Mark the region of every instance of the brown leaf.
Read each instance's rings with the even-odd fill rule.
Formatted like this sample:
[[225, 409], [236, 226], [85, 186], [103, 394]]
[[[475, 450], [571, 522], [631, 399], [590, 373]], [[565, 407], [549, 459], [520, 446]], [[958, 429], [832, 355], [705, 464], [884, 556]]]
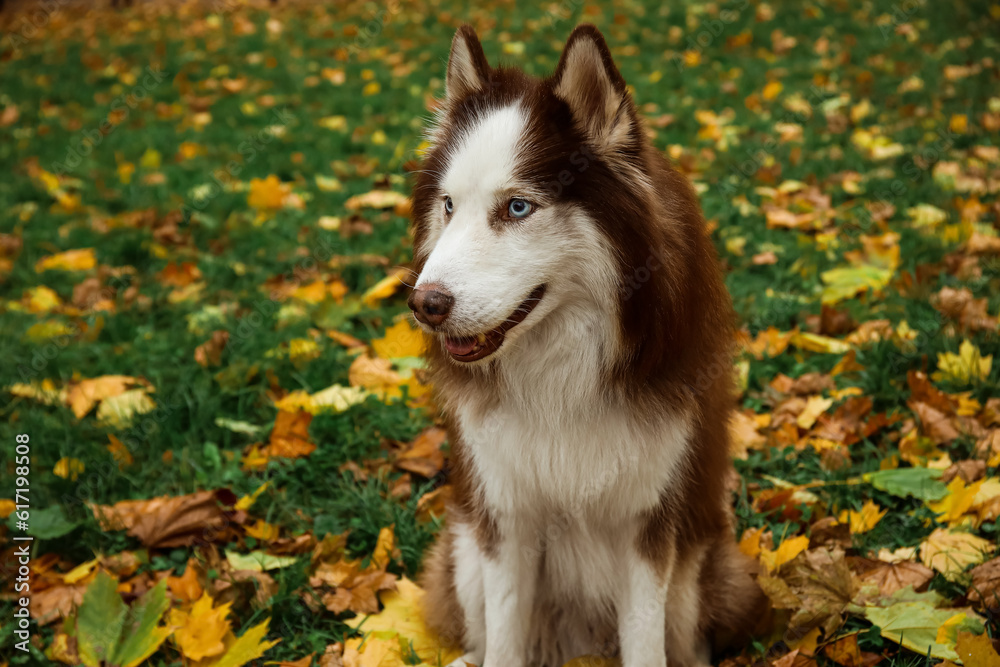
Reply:
[[978, 480], [985, 475], [986, 467], [986, 462], [979, 460], [962, 460], [953, 464], [942, 473], [941, 481], [946, 484], [950, 483], [956, 476], [960, 478], [967, 484]]
[[956, 651], [964, 667], [1000, 667], [1000, 655], [993, 640], [986, 634], [975, 635], [969, 632], [959, 632], [957, 636]]
[[892, 563], [882, 561], [858, 558], [851, 561], [855, 568], [861, 570], [860, 579], [864, 582], [876, 585], [883, 596], [888, 596], [911, 585], [915, 591], [923, 590], [933, 577], [935, 573], [921, 563], [910, 561], [904, 561]]
[[291, 412], [282, 410], [278, 413], [268, 446], [262, 449], [262, 453], [269, 457], [297, 458], [310, 455], [317, 446], [309, 441], [308, 429], [313, 417], [312, 413], [302, 410]]
[[279, 590], [279, 584], [268, 573], [245, 570], [229, 570], [223, 572], [212, 582], [213, 598], [219, 603], [231, 602], [238, 607], [242, 607], [248, 604], [258, 609], [267, 607], [271, 599]]
[[804, 632], [820, 626], [828, 636], [841, 625], [843, 613], [857, 593], [859, 583], [847, 564], [843, 550], [822, 548], [805, 551], [783, 567], [781, 580], [775, 581], [776, 577], [760, 577], [759, 582], [777, 608], [792, 610], [788, 632]]
[[972, 582], [968, 591], [968, 597], [970, 601], [980, 604], [984, 607], [992, 609], [1000, 609], [1000, 558], [995, 558], [977, 566], [971, 570]]
[[858, 326], [849, 313], [845, 310], [839, 310], [829, 305], [823, 304], [821, 310], [819, 332], [822, 335], [836, 337], [840, 337], [853, 331]]
[[967, 288], [956, 289], [945, 287], [930, 300], [935, 308], [945, 316], [957, 321], [963, 330], [972, 331], [996, 331], [998, 323], [996, 318], [989, 316], [988, 311], [987, 298], [974, 299], [971, 291]]
[[446, 484], [435, 489], [421, 496], [417, 504], [417, 518], [421, 521], [429, 521], [433, 518], [439, 518], [444, 516], [446, 505], [451, 498], [452, 490], [452, 486]]
[[398, 469], [411, 472], [427, 478], [433, 477], [441, 471], [444, 465], [444, 455], [441, 448], [447, 437], [445, 429], [438, 427], [430, 427], [417, 436], [397, 457], [394, 464]]
[[936, 444], [942, 444], [950, 442], [959, 436], [959, 433], [947, 415], [925, 403], [911, 401], [907, 404], [919, 417], [921, 424], [921, 431]]
[[38, 592], [33, 591], [30, 600], [30, 610], [32, 618], [37, 621], [40, 626], [45, 625], [70, 615], [74, 609], [82, 603], [84, 593], [87, 587], [87, 583], [79, 583], [72, 585], [53, 586]]
[[320, 656], [317, 667], [344, 667], [343, 658], [343, 645], [339, 642], [327, 646], [322, 656]]
[[911, 401], [924, 403], [945, 414], [954, 414], [956, 406], [955, 402], [946, 394], [933, 386], [925, 373], [911, 370], [907, 375], [907, 380], [911, 393]]
[[219, 502], [231, 507], [238, 499], [227, 489], [215, 491], [204, 491], [182, 496], [163, 496], [147, 500], [122, 501], [112, 506], [91, 505], [93, 512], [104, 530], [127, 530], [129, 535], [138, 538], [146, 547], [161, 548], [188, 546], [197, 543], [227, 540], [232, 531], [231, 522]]
[[228, 331], [222, 330], [216, 330], [212, 334], [210, 339], [196, 348], [194, 356], [197, 363], [204, 367], [221, 365], [221, 355], [229, 340], [229, 335]]
[[857, 633], [852, 633], [841, 638], [823, 648], [823, 653], [832, 661], [844, 667], [872, 667], [880, 662], [883, 658], [879, 654], [861, 651], [858, 646]]

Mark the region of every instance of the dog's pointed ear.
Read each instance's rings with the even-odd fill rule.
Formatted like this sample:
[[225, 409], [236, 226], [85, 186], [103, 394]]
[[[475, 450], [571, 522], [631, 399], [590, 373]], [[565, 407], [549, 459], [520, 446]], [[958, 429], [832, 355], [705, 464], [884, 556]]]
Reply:
[[446, 98], [452, 101], [457, 100], [466, 95], [480, 91], [484, 89], [489, 78], [490, 68], [481, 44], [474, 29], [468, 25], [463, 25], [457, 30], [452, 43], [446, 76]]
[[585, 132], [598, 148], [610, 148], [626, 139], [633, 128], [634, 122], [629, 94], [624, 80], [614, 63], [609, 49], [603, 36], [593, 24], [581, 24], [570, 34], [553, 78], [553, 90], [555, 95], [567, 103], [575, 121]]

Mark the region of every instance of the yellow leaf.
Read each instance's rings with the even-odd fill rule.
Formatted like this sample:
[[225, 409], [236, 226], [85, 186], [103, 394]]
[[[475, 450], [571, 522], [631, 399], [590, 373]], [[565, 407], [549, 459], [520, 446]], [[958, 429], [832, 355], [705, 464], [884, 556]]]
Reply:
[[362, 296], [362, 302], [369, 307], [375, 307], [383, 300], [395, 294], [398, 290], [406, 285], [404, 279], [411, 271], [400, 268], [391, 271], [383, 278], [365, 292]]
[[269, 482], [264, 482], [251, 494], [242, 496], [237, 502], [233, 508], [237, 510], [248, 511], [257, 499], [269, 486]]
[[380, 613], [369, 615], [360, 615], [346, 621], [346, 625], [364, 632], [366, 637], [347, 640], [345, 647], [344, 666], [402, 667], [408, 663], [400, 650], [402, 645], [410, 648], [423, 661], [429, 664], [447, 664], [458, 658], [463, 653], [451, 643], [446, 644], [425, 624], [422, 609], [424, 592], [412, 581], [402, 577], [397, 583], [396, 589], [382, 593], [381, 598], [384, 608]]
[[100, 423], [105, 426], [117, 429], [124, 429], [130, 426], [135, 416], [148, 413], [155, 409], [156, 404], [148, 394], [146, 388], [140, 388], [127, 391], [119, 395], [104, 400], [100, 403], [96, 415]]
[[871, 290], [876, 292], [884, 288], [889, 282], [892, 276], [892, 270], [869, 264], [858, 265], [858, 266], [841, 267], [822, 272], [821, 278], [825, 286], [822, 291], [821, 298], [823, 304], [830, 305], [853, 297], [858, 294]]
[[323, 412], [344, 412], [352, 406], [363, 402], [371, 393], [361, 388], [344, 386], [336, 384], [311, 395], [303, 391], [294, 391], [274, 403], [276, 408], [287, 411], [304, 410], [314, 415]]
[[763, 99], [770, 101], [776, 98], [780, 94], [783, 89], [783, 85], [777, 81], [769, 81], [763, 89], [762, 95]]
[[320, 191], [327, 192], [334, 192], [342, 190], [342, 183], [336, 178], [318, 174], [315, 177], [315, 182]]
[[293, 364], [297, 367], [317, 358], [322, 354], [318, 344], [314, 340], [303, 338], [289, 340], [289, 357]]
[[779, 569], [783, 565], [793, 559], [808, 548], [809, 544], [809, 538], [805, 536], [798, 536], [786, 540], [780, 544], [778, 548], [773, 551], [766, 549], [761, 549], [760, 559], [770, 573]]
[[918, 227], [927, 227], [934, 228], [946, 221], [948, 217], [946, 212], [941, 209], [929, 204], [921, 204], [906, 209], [906, 213], [910, 218], [914, 225]]
[[278, 526], [273, 524], [268, 523], [262, 519], [258, 519], [254, 525], [246, 526], [245, 530], [248, 535], [260, 541], [267, 542], [272, 542], [278, 538], [280, 530]]
[[818, 395], [815, 395], [808, 398], [806, 406], [796, 419], [797, 425], [804, 430], [810, 429], [815, 423], [819, 416], [823, 414], [834, 402], [832, 398], [824, 398]]
[[920, 546], [920, 558], [924, 565], [941, 573], [950, 580], [963, 572], [967, 566], [981, 562], [987, 554], [992, 553], [995, 547], [990, 541], [968, 533], [937, 528]]
[[16, 504], [13, 500], [9, 499], [0, 499], [0, 518], [5, 519], [12, 513], [16, 510]]
[[115, 375], [108, 375], [94, 378], [83, 379], [71, 386], [68, 390], [67, 401], [75, 416], [79, 419], [88, 413], [96, 403], [119, 395], [127, 391], [131, 387], [138, 383], [137, 379], [131, 376]]
[[44, 257], [35, 263], [35, 271], [39, 273], [49, 270], [79, 271], [93, 269], [97, 263], [94, 248], [84, 248], [71, 250]]
[[25, 331], [25, 337], [30, 340], [35, 341], [41, 341], [59, 337], [72, 335], [78, 331], [66, 323], [55, 320], [48, 320], [35, 323]]
[[375, 81], [371, 81], [364, 86], [361, 93], [365, 96], [371, 96], [376, 95], [380, 92], [381, 88], [379, 83]]
[[33, 313], [48, 313], [61, 307], [62, 303], [57, 293], [47, 286], [39, 286], [26, 290], [24, 299], [27, 304], [28, 310]]
[[992, 364], [992, 355], [981, 356], [979, 348], [966, 339], [960, 345], [959, 354], [947, 352], [938, 354], [938, 371], [931, 375], [936, 382], [945, 380], [962, 385], [966, 385], [985, 381], [991, 372]]
[[199, 663], [196, 667], [241, 667], [259, 658], [268, 650], [278, 644], [281, 640], [262, 641], [268, 632], [269, 619], [247, 630], [238, 640], [233, 638], [231, 634], [227, 637], [225, 654], [221, 657], [206, 664]]
[[843, 354], [847, 352], [851, 349], [849, 344], [841, 340], [822, 335], [805, 332], [796, 332], [791, 336], [790, 343], [801, 349], [815, 352], [831, 354]]
[[98, 559], [94, 559], [81, 564], [64, 574], [62, 578], [64, 583], [68, 585], [73, 585], [86, 579], [94, 570], [98, 564]]
[[387, 329], [384, 338], [372, 340], [372, 348], [380, 358], [387, 359], [406, 357], [417, 357], [423, 354], [425, 347], [425, 340], [423, 332], [419, 329], [411, 327], [407, 319], [403, 319]]
[[147, 149], [140, 158], [140, 165], [143, 169], [150, 170], [155, 170], [160, 168], [162, 156], [156, 149], [151, 148], [147, 148]]
[[8, 392], [15, 396], [26, 398], [30, 398], [46, 405], [57, 405], [66, 402], [67, 398], [67, 392], [65, 388], [57, 389], [55, 383], [50, 379], [45, 379], [40, 382], [36, 381], [29, 383], [18, 383], [11, 385], [6, 388]]
[[54, 465], [53, 474], [64, 479], [69, 479], [76, 482], [80, 474], [84, 473], [85, 468], [84, 463], [78, 459], [63, 457]]
[[231, 603], [227, 603], [213, 609], [213, 600], [206, 591], [187, 613], [177, 608], [170, 611], [169, 624], [178, 628], [174, 633], [174, 640], [185, 657], [191, 660], [200, 660], [204, 658], [221, 655], [226, 649], [224, 639], [231, 629], [227, 617]]
[[967, 486], [960, 476], [956, 476], [948, 485], [948, 495], [938, 501], [926, 502], [927, 506], [938, 515], [937, 520], [943, 523], [954, 524], [960, 521], [963, 515], [971, 509], [982, 482], [975, 482]]
[[849, 523], [849, 529], [852, 534], [861, 534], [870, 531], [886, 514], [888, 510], [880, 510], [879, 506], [873, 501], [867, 501], [863, 506], [860, 512], [849, 510], [842, 511], [838, 517], [839, 523]]
[[336, 115], [334, 116], [328, 116], [321, 119], [317, 122], [319, 126], [330, 130], [344, 132], [347, 128], [347, 120], [345, 116], [341, 115]]
[[133, 175], [136, 169], [134, 163], [130, 162], [122, 162], [117, 165], [117, 171], [119, 179], [122, 184], [130, 184]]
[[251, 207], [263, 211], [274, 211], [283, 208], [287, 197], [291, 194], [291, 186], [281, 182], [277, 176], [272, 174], [263, 179], [252, 178], [250, 182], [248, 203]]

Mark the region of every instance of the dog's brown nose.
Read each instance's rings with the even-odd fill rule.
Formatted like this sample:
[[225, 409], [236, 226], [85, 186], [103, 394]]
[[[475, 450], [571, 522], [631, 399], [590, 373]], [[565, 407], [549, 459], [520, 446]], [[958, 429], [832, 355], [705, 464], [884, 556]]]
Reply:
[[447, 319], [454, 303], [454, 298], [444, 289], [436, 285], [425, 285], [414, 290], [408, 298], [408, 305], [413, 312], [417, 320], [430, 326], [438, 326]]

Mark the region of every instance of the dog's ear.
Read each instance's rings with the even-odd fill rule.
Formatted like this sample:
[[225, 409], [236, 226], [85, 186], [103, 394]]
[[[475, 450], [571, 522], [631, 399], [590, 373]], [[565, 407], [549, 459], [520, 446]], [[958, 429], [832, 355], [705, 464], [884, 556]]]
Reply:
[[609, 49], [600, 31], [592, 24], [580, 24], [570, 35], [553, 78], [553, 90], [556, 96], [568, 103], [575, 122], [581, 127], [598, 148], [610, 149], [626, 140], [634, 125], [631, 102], [624, 79], [615, 65]]
[[446, 99], [453, 101], [458, 100], [466, 95], [483, 90], [488, 81], [490, 69], [481, 44], [473, 28], [468, 25], [463, 25], [458, 30], [453, 38], [446, 76]]

